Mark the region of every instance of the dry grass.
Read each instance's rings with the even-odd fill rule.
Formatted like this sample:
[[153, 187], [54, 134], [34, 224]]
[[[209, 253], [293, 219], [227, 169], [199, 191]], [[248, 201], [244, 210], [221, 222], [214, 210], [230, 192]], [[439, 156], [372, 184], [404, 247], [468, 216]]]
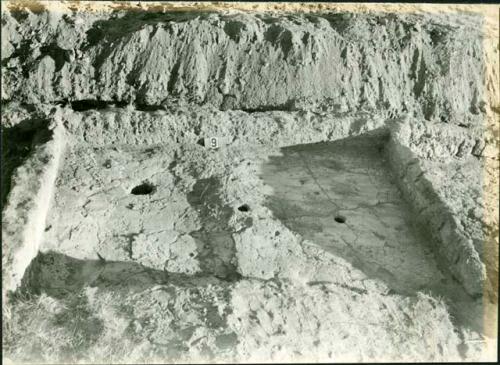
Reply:
[[[456, 346], [443, 346], [446, 344], [453, 344], [458, 345], [460, 340], [454, 331], [450, 331], [453, 327], [447, 308], [443, 300], [439, 298], [434, 298], [428, 295], [419, 292], [415, 298], [407, 298], [392, 312], [394, 320], [389, 323], [389, 330], [396, 334], [400, 333], [401, 337], [398, 340], [406, 349], [405, 357], [410, 361], [413, 359], [421, 357], [422, 345], [427, 351], [433, 361], [455, 361], [460, 360], [456, 351]], [[409, 341], [412, 337], [415, 341]], [[450, 349], [454, 350], [452, 353]]]
[[[293, 361], [295, 349], [302, 352], [302, 360], [321, 361], [342, 360], [349, 354], [364, 361], [371, 358], [380, 361], [461, 361], [457, 348], [461, 342], [450, 320], [447, 308], [442, 300], [420, 293], [413, 297], [385, 296], [375, 293], [356, 295], [358, 299], [353, 301], [348, 290], [340, 288], [325, 293], [318, 287], [304, 292], [300, 287], [274, 288], [258, 283], [242, 285], [240, 294], [235, 294], [245, 303], [233, 302], [232, 324], [228, 323], [230, 331], [235, 329], [239, 345], [229, 350], [242, 353], [242, 358], [253, 359], [251, 353], [261, 353], [259, 359]], [[178, 290], [162, 297], [151, 292], [135, 294], [87, 287], [75, 294], [71, 293], [58, 300], [46, 295], [19, 297], [12, 301], [12, 306], [4, 311], [4, 357], [16, 362], [43, 363], [132, 363], [176, 361], [188, 360], [192, 355], [194, 362], [210, 359], [191, 352], [193, 348], [182, 350], [175, 347], [182, 344], [181, 338], [197, 310], [203, 311], [208, 305], [199, 303], [202, 298], [187, 297], [181, 298]], [[286, 334], [264, 334], [263, 329], [274, 325], [276, 320], [280, 321]], [[256, 316], [263, 322], [267, 313], [273, 313], [274, 319], [262, 328], [254, 322]], [[321, 338], [322, 346], [309, 348], [306, 342]], [[185, 336], [188, 344], [195, 338], [203, 338], [203, 334]], [[283, 344], [283, 352], [273, 350], [275, 342]], [[213, 360], [224, 361], [224, 355], [212, 353]], [[211, 324], [207, 322], [199, 328], [205, 331]], [[333, 358], [324, 357], [333, 350]], [[271, 295], [276, 292], [282, 292], [279, 296]], [[240, 323], [245, 324], [238, 330]]]
[[93, 315], [87, 304], [85, 296], [72, 294], [63, 300], [58, 300], [42, 294], [38, 296], [23, 296], [17, 297], [10, 303], [10, 307], [4, 311], [3, 330], [4, 335], [3, 340], [4, 352], [7, 359], [15, 359], [15, 362], [44, 362], [48, 363], [81, 361], [86, 358], [86, 351], [96, 343], [103, 328], [101, 321]]

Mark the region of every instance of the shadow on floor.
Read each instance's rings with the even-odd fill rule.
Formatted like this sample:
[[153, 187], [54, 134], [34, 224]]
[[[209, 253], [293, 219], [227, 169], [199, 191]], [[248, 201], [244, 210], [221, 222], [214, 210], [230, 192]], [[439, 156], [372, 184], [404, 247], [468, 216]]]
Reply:
[[211, 277], [170, 273], [165, 271], [152, 269], [135, 262], [95, 260], [81, 260], [51, 251], [46, 253], [39, 253], [27, 269], [19, 292], [36, 294], [45, 293], [50, 296], [60, 299], [71, 293], [77, 293], [86, 287], [96, 287], [101, 289], [124, 290], [131, 293], [151, 288], [158, 285], [174, 284], [180, 287], [198, 287], [221, 282], [217, 278]]
[[348, 261], [356, 268], [362, 271], [368, 278], [382, 281], [395, 293], [406, 296], [413, 296], [419, 291], [444, 298], [456, 323], [482, 332], [483, 310], [481, 299], [476, 300], [468, 296], [462, 287], [436, 260], [425, 230], [415, 226], [410, 208], [402, 197], [396, 185], [384, 155], [384, 147], [387, 137], [382, 134], [369, 134], [336, 141], [283, 147], [280, 156], [272, 156], [267, 164], [261, 167], [261, 177], [266, 184], [273, 188], [273, 193], [267, 197], [266, 205], [285, 226], [325, 250]]

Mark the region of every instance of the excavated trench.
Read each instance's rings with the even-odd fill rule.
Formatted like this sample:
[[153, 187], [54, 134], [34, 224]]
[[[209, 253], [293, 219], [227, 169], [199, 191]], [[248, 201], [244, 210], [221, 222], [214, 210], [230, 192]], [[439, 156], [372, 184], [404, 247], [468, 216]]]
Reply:
[[[38, 254], [27, 268], [17, 295], [48, 295], [88, 314], [76, 322], [87, 346], [93, 346], [93, 338], [105, 335], [104, 325], [89, 309], [88, 299], [80, 294], [91, 288], [115, 295], [138, 295], [160, 287], [176, 292], [219, 287], [224, 301], [231, 299], [231, 290], [248, 280], [267, 283], [295, 281], [296, 274], [307, 287], [328, 293], [332, 285], [356, 296], [419, 300], [421, 293], [444, 300], [455, 330], [462, 340], [456, 351], [465, 359], [470, 354], [464, 332], [483, 333], [483, 299], [470, 296], [450, 270], [445, 257], [441, 257], [429, 229], [418, 222], [414, 209], [399, 189], [398, 174], [392, 169], [387, 148], [390, 136], [386, 127], [329, 141], [277, 147], [230, 144], [213, 149], [207, 144], [198, 143], [198, 135], [191, 136], [191, 141], [164, 143], [137, 145], [118, 143], [100, 146], [85, 142], [76, 143], [65, 150], [54, 185], [53, 200], [48, 210]], [[212, 299], [204, 302], [193, 293], [199, 311], [213, 313], [201, 320], [216, 336], [216, 343], [203, 353], [203, 358], [216, 359], [219, 352], [234, 351], [240, 340], [231, 323], [231, 310], [221, 313]], [[171, 339], [164, 344], [169, 360], [182, 360], [191, 350], [187, 343], [195, 337], [195, 330], [182, 326], [183, 319], [179, 316], [176, 323], [182, 331], [181, 340]], [[306, 246], [314, 247], [315, 267], [303, 263]], [[407, 325], [419, 325], [406, 314]], [[155, 119], [156, 112], [139, 111]], [[387, 299], [375, 299], [385, 308]], [[299, 243], [301, 254], [290, 242]], [[157, 340], [153, 335], [147, 338], [154, 344]], [[107, 112], [118, 113], [118, 108]], [[83, 326], [83, 322], [96, 325]]]
[[[197, 137], [191, 142], [139, 146], [116, 144], [112, 146], [93, 147], [86, 143], [75, 144], [65, 151], [54, 185], [54, 197], [48, 212], [38, 254], [26, 270], [19, 293], [30, 295], [47, 295], [66, 302], [92, 287], [110, 293], [139, 293], [159, 287], [175, 288], [190, 291], [215, 286], [221, 288], [223, 297], [230, 298], [231, 288], [247, 280], [293, 280], [295, 270], [302, 270], [301, 278], [308, 287], [322, 291], [333, 284], [357, 296], [379, 295], [417, 300], [420, 292], [444, 300], [454, 325], [461, 337], [463, 330], [483, 333], [483, 299], [469, 296], [438, 253], [427, 227], [418, 224], [411, 207], [398, 188], [397, 175], [390, 167], [386, 146], [390, 137], [386, 129], [376, 131], [326, 142], [300, 144], [279, 148], [264, 148], [253, 156], [254, 147], [226, 145], [215, 150], [195, 142]], [[211, 299], [199, 305], [199, 310], [216, 312], [202, 321], [219, 339], [203, 357], [215, 359], [220, 351], [234, 351], [240, 340], [229, 324], [231, 312], [219, 315]], [[322, 271], [317, 273], [297, 262], [288, 240], [315, 246], [319, 256], [330, 255], [351, 268], [346, 272], [337, 272], [339, 265], [320, 258]], [[88, 309], [85, 298], [71, 300], [69, 306], [88, 314], [76, 323], [86, 346], [92, 346], [94, 338], [105, 334], [104, 324]], [[188, 343], [195, 335], [192, 329], [179, 341], [171, 339], [166, 346], [168, 359], [181, 360], [190, 350]], [[456, 349], [465, 359], [468, 355], [467, 344]], [[260, 251], [255, 258], [254, 245]], [[153, 344], [156, 340], [155, 335], [149, 338]], [[208, 325], [215, 320], [218, 326]]]
[[[497, 303], [498, 257], [482, 251], [498, 245], [498, 221], [484, 218], [494, 210], [485, 202], [481, 174], [486, 174], [487, 144], [481, 124], [486, 114], [480, 19], [472, 15], [355, 13], [295, 14], [222, 13], [211, 11], [165, 11], [161, 5], [153, 13], [140, 10], [84, 15], [74, 7], [59, 19], [48, 17], [44, 7], [20, 11], [15, 7], [2, 13], [8, 54], [2, 58], [2, 103], [8, 106], [2, 132], [3, 251], [3, 295], [10, 305], [4, 316], [5, 347], [10, 359], [28, 362], [262, 362], [469, 361], [489, 359], [494, 327], [486, 318]], [[61, 36], [39, 37], [44, 26], [61, 28]], [[29, 40], [23, 29], [38, 29]]]
[[[140, 285], [149, 287], [170, 282], [190, 282], [192, 278], [211, 277], [231, 283], [243, 279], [242, 270], [238, 265], [234, 235], [251, 228], [253, 221], [249, 204], [230, 206], [221, 199], [227, 186], [220, 182], [232, 174], [231, 165], [222, 175], [199, 178], [208, 174], [202, 169], [197, 171], [194, 184], [188, 189], [174, 171], [189, 157], [180, 155], [181, 151], [203, 150], [205, 146], [184, 145], [173, 145], [101, 147], [76, 146], [67, 153], [56, 182], [54, 204], [48, 213], [40, 253], [25, 274], [22, 291], [55, 293], [59, 296], [90, 285], [121, 286], [125, 281], [129, 289]], [[439, 255], [427, 228], [416, 223], [412, 208], [405, 200], [397, 186], [396, 177], [389, 164], [386, 147], [390, 135], [383, 129], [334, 141], [288, 146], [267, 156], [265, 162], [246, 160], [245, 167], [257, 164], [264, 190], [271, 189], [272, 193], [264, 195], [262, 205], [270, 210], [274, 219], [303, 240], [310, 241], [320, 249], [343, 259], [366, 276], [387, 286], [386, 294], [413, 297], [420, 291], [445, 299], [455, 324], [482, 332], [482, 300], [468, 295]], [[261, 245], [272, 247], [280, 233], [278, 229], [272, 236], [265, 237]], [[229, 221], [237, 214], [243, 217], [238, 230]], [[327, 280], [309, 280], [308, 285], [328, 284]], [[237, 179], [232, 178], [230, 184], [239, 189]], [[236, 147], [233, 153], [240, 154], [242, 149]], [[368, 289], [353, 289], [366, 294]]]

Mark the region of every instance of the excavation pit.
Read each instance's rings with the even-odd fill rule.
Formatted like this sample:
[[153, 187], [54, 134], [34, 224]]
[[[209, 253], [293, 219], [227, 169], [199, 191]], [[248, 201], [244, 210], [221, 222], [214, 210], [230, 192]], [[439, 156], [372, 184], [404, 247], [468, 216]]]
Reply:
[[153, 185], [147, 183], [143, 183], [141, 184], [136, 186], [131, 190], [131, 194], [136, 195], [148, 195], [154, 192], [155, 188]]
[[346, 218], [343, 216], [335, 216], [334, 220], [338, 223], [344, 223], [346, 222]]
[[239, 205], [238, 210], [241, 212], [246, 212], [250, 211], [250, 207], [246, 204], [244, 204], [240, 206]]

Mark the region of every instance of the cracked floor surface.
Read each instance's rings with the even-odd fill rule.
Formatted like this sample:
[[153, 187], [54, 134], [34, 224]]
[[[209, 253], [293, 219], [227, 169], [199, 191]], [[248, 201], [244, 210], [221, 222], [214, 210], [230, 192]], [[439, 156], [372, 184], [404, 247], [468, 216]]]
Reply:
[[272, 187], [274, 192], [269, 198], [267, 204], [274, 213], [288, 228], [327, 251], [343, 258], [371, 278], [376, 278], [388, 286], [390, 292], [411, 296], [420, 291], [443, 297], [451, 309], [454, 318], [460, 326], [471, 326], [478, 331], [482, 331], [482, 300], [472, 298], [465, 294], [460, 284], [448, 271], [446, 266], [437, 260], [433, 251], [432, 240], [414, 221], [411, 209], [403, 198], [394, 181], [393, 172], [389, 169], [384, 150], [384, 138], [360, 136], [332, 142], [284, 147], [282, 156], [274, 157], [264, 169], [264, 181]]

